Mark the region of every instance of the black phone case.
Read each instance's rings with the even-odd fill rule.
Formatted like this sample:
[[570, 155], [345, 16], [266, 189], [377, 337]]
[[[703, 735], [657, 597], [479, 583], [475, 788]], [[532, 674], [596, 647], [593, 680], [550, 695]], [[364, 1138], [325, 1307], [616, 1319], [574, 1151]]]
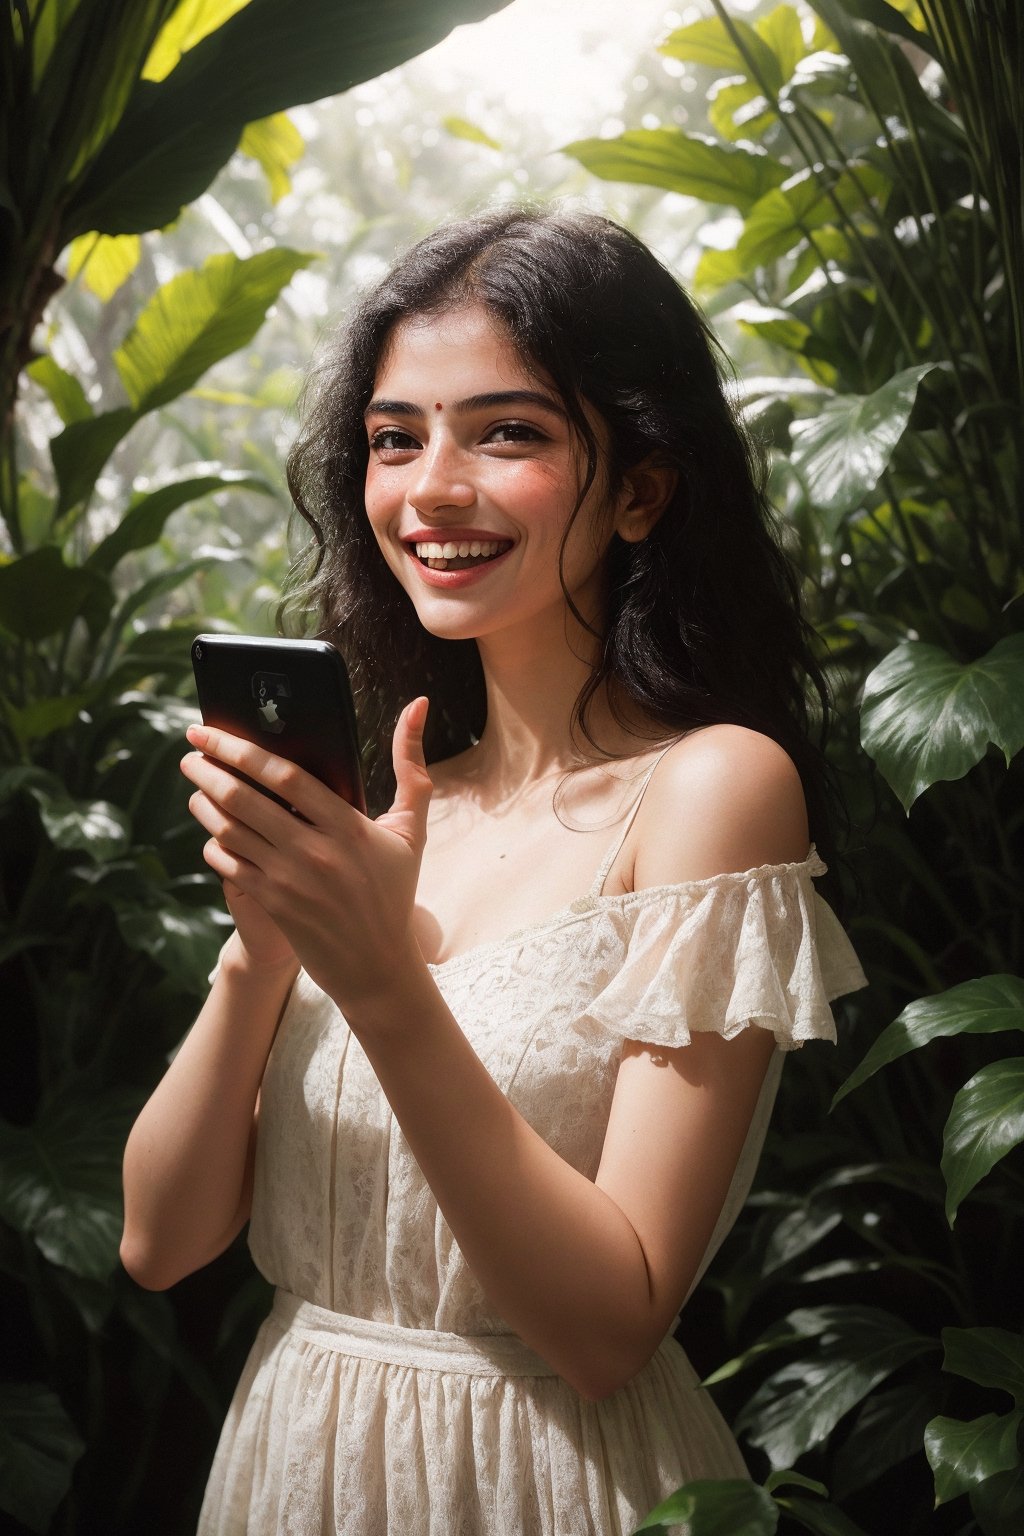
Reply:
[[[205, 724], [241, 737], [299, 765], [360, 811], [366, 813], [353, 699], [344, 663], [335, 647], [324, 641], [273, 639], [237, 635], [201, 634], [192, 643], [191, 654], [200, 708]], [[281, 798], [257, 784], [258, 788], [282, 805]]]

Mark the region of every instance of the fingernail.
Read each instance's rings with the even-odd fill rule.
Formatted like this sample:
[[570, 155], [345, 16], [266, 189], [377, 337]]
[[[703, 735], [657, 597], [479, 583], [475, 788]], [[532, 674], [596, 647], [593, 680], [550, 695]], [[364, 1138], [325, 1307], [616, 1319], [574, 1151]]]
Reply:
[[186, 739], [195, 745], [201, 747], [205, 742], [207, 738], [207, 733], [201, 726], [193, 725], [186, 730]]

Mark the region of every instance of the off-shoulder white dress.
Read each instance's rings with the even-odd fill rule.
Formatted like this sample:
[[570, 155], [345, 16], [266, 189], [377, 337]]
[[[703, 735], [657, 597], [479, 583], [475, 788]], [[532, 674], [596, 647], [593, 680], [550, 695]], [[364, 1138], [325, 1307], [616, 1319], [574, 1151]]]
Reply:
[[[630, 1532], [663, 1497], [690, 1479], [747, 1475], [735, 1441], [677, 1344], [669, 1338], [637, 1376], [607, 1400], [586, 1402], [513, 1334], [488, 1305], [440, 1213], [356, 1039], [332, 1002], [301, 973], [278, 1032], [263, 1084], [249, 1245], [258, 1267], [278, 1289], [273, 1310], [256, 1337], [220, 1439], [200, 1519], [200, 1536], [612, 1536]], [[623, 1040], [685, 1046], [696, 1030], [733, 1036], [750, 1025], [773, 1032], [778, 1045], [703, 1271], [748, 1194], [786, 1052], [810, 1039], [835, 1039], [830, 1000], [865, 983], [855, 956], [835, 916], [811, 886], [825, 868], [812, 849], [805, 861], [613, 896], [599, 894], [628, 822], [587, 895], [547, 920], [431, 968], [438, 986], [479, 1056], [510, 1101], [560, 1155], [590, 1178], [597, 1172]]]

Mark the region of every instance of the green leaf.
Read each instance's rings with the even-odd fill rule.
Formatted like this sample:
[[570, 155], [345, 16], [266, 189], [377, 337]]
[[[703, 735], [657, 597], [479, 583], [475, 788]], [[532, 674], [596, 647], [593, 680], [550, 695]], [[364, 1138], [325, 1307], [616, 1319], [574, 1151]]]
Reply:
[[961, 779], [984, 755], [990, 741], [1000, 748], [1008, 762], [1024, 745], [1024, 633], [1002, 638], [983, 658], [962, 665], [941, 648], [921, 641], [908, 641], [894, 649], [869, 675], [865, 683], [861, 716], [861, 742], [908, 813], [915, 800], [934, 782]]
[[221, 930], [230, 927], [230, 917], [220, 909], [205, 907], [187, 907], [165, 896], [159, 907], [149, 909], [127, 908], [118, 913], [118, 926], [122, 937], [130, 947], [145, 954], [181, 984], [198, 994], [205, 993], [209, 976], [226, 933]]
[[285, 112], [274, 114], [247, 125], [238, 144], [239, 152], [255, 158], [263, 170], [269, 184], [271, 201], [276, 204], [291, 188], [290, 171], [305, 152], [305, 143], [298, 129]]
[[755, 22], [755, 32], [768, 45], [778, 61], [782, 83], [788, 81], [797, 65], [807, 52], [799, 16], [793, 4], [778, 4], [775, 9]]
[[840, 1509], [828, 1502], [817, 1503], [802, 1498], [788, 1497], [779, 1500], [781, 1507], [805, 1529], [819, 1536], [868, 1536], [864, 1529], [856, 1524]]
[[993, 1167], [1024, 1139], [1024, 1058], [994, 1062], [980, 1070], [956, 1095], [944, 1130], [941, 1168], [947, 1184], [946, 1216], [952, 1229], [960, 1202]]
[[477, 125], [461, 117], [455, 116], [446, 116], [441, 119], [443, 128], [451, 135], [456, 138], [496, 150], [502, 150], [501, 143], [488, 134]]
[[51, 455], [59, 486], [57, 516], [61, 517], [87, 501], [93, 492], [97, 478], [113, 451], [138, 419], [137, 413], [128, 407], [122, 407], [89, 419], [71, 422], [50, 444]]
[[585, 168], [602, 179], [652, 185], [717, 204], [725, 204], [746, 212], [772, 187], [782, 182], [787, 174], [785, 166], [764, 152], [737, 146], [722, 145], [706, 137], [669, 127], [647, 130], [632, 130], [615, 138], [578, 140], [563, 147], [563, 152], [576, 158]]
[[121, 1160], [127, 1135], [140, 1103], [139, 1095], [118, 1089], [98, 1093], [77, 1085], [44, 1104], [33, 1124], [23, 1129], [0, 1122], [0, 1216], [17, 1231], [31, 1237], [48, 1260], [86, 1278], [105, 1279], [116, 1268], [122, 1227]]
[[188, 50], [163, 81], [140, 80], [116, 129], [66, 208], [61, 234], [63, 240], [92, 229], [108, 234], [135, 233], [164, 227], [175, 219], [183, 206], [199, 196], [235, 150], [245, 125], [296, 105], [320, 99], [376, 77], [437, 43], [455, 26], [498, 11], [509, 0], [432, 0], [430, 5], [410, 5], [407, 0], [250, 0], [249, 4]]
[[765, 1481], [764, 1485], [766, 1492], [773, 1493], [779, 1488], [789, 1486], [795, 1486], [817, 1494], [822, 1498], [826, 1498], [828, 1494], [828, 1488], [823, 1484], [791, 1469], [780, 1469], [771, 1473]]
[[1019, 1465], [1018, 1433], [1024, 1418], [1024, 1410], [1001, 1416], [991, 1413], [968, 1422], [940, 1416], [932, 1420], [925, 1430], [925, 1452], [934, 1475], [936, 1507], [962, 1495], [984, 1480]]
[[778, 1524], [778, 1507], [764, 1488], [744, 1479], [700, 1480], [689, 1483], [666, 1499], [636, 1528], [636, 1532], [656, 1531], [678, 1525], [685, 1525], [685, 1536], [773, 1536]]
[[888, 380], [882, 387], [868, 396], [844, 395], [828, 401], [819, 417], [795, 421], [791, 427], [794, 442], [792, 459], [805, 481], [811, 501], [821, 511], [828, 534], [833, 534], [843, 513], [858, 505], [877, 483], [909, 421], [920, 381], [935, 365], [929, 362], [905, 369]]
[[93, 413], [80, 382], [62, 368], [49, 356], [40, 356], [32, 361], [25, 371], [48, 395], [64, 425], [91, 418]]
[[0, 1510], [39, 1534], [48, 1532], [56, 1509], [70, 1488], [72, 1469], [86, 1448], [54, 1392], [41, 1383], [0, 1382]]
[[248, 489], [266, 495], [274, 495], [273, 490], [263, 478], [238, 471], [223, 470], [215, 474], [194, 477], [171, 483], [141, 497], [133, 503], [115, 530], [92, 551], [86, 563], [88, 567], [108, 572], [128, 553], [147, 547], [159, 539], [169, 516], [181, 507], [216, 491]]
[[791, 179], [784, 188], [772, 188], [749, 212], [737, 248], [738, 259], [746, 273], [785, 255], [809, 235], [825, 226], [851, 222], [854, 213], [873, 201], [883, 203], [893, 183], [878, 168], [864, 162], [855, 162], [837, 177], [823, 170], [808, 170]]
[[116, 366], [133, 406], [140, 414], [172, 401], [194, 385], [207, 369], [251, 340], [277, 296], [296, 271], [308, 265], [315, 257], [283, 248], [275, 248], [244, 259], [226, 253], [210, 257], [200, 270], [182, 272], [161, 287], [148, 303], [123, 344], [113, 353]]
[[895, 1316], [874, 1307], [838, 1306], [830, 1308], [800, 1309], [785, 1320], [795, 1327], [808, 1326], [822, 1335], [813, 1355], [803, 1355], [769, 1377], [744, 1407], [736, 1425], [767, 1453], [773, 1467], [791, 1467], [804, 1452], [825, 1440], [842, 1417], [882, 1381], [902, 1365], [934, 1349], [934, 1341], [914, 1331]]
[[748, 22], [733, 18], [729, 30], [719, 16], [696, 21], [673, 31], [658, 47], [659, 53], [687, 62], [700, 64], [731, 74], [743, 75], [759, 86], [766, 85], [776, 93], [783, 83], [783, 74], [779, 60], [771, 47]]
[[139, 235], [106, 236], [91, 232], [78, 237], [70, 246], [68, 260], [68, 281], [81, 274], [85, 287], [105, 303], [109, 301], [136, 268], [141, 258], [142, 248]]
[[984, 1536], [1018, 1536], [1024, 1524], [1024, 1462], [1011, 1470], [997, 1475], [976, 1486], [970, 1493], [971, 1509]]
[[91, 693], [79, 693], [35, 699], [25, 706], [20, 708], [10, 704], [6, 705], [7, 720], [19, 743], [23, 746], [46, 737], [56, 731], [65, 729], [72, 724], [80, 712], [91, 700]]
[[724, 80], [716, 83], [709, 94], [707, 110], [709, 123], [721, 137], [733, 142], [741, 138], [750, 140], [759, 138], [775, 120], [776, 115], [757, 86], [748, 81]]
[[121, 854], [130, 842], [130, 825], [124, 812], [109, 802], [102, 800], [75, 800], [63, 793], [32, 786], [29, 790], [38, 805], [43, 825], [52, 843], [63, 851], [84, 851], [94, 862], [105, 863]]
[[870, 1484], [903, 1461], [920, 1455], [925, 1425], [934, 1413], [934, 1402], [918, 1383], [911, 1382], [874, 1393], [865, 1400], [832, 1460], [832, 1493], [840, 1501]]
[[20, 638], [37, 641], [67, 629], [76, 617], [84, 617], [92, 630], [102, 626], [114, 599], [109, 584], [98, 572], [65, 565], [60, 550], [54, 546], [46, 546], [0, 566], [0, 626]]
[[182, 566], [162, 571], [144, 582], [127, 596], [115, 615], [111, 626], [118, 633], [135, 613], [145, 608], [159, 597], [180, 587], [194, 575], [227, 564], [246, 559], [245, 555], [235, 550], [208, 550], [207, 552]]
[[985, 1387], [992, 1387], [1009, 1393], [1018, 1407], [1024, 1407], [1024, 1336], [997, 1327], [976, 1327], [972, 1328], [945, 1328], [941, 1334], [945, 1352], [943, 1369]]
[[848, 38], [852, 24], [850, 17], [863, 20], [882, 30], [899, 36], [913, 43], [934, 58], [937, 54], [935, 42], [928, 32], [917, 29], [899, 9], [885, 0], [811, 0], [812, 6], [837, 33], [841, 30]]
[[958, 984], [942, 993], [914, 1001], [878, 1036], [861, 1062], [839, 1088], [832, 1101], [832, 1108], [882, 1067], [935, 1039], [966, 1033], [985, 1034], [1024, 1029], [1024, 980], [1010, 975], [993, 975]]

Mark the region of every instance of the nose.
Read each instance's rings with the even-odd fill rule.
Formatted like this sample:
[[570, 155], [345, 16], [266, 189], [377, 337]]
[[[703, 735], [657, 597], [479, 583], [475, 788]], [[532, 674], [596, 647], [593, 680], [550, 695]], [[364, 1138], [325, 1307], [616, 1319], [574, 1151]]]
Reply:
[[457, 444], [444, 433], [435, 433], [417, 461], [417, 473], [413, 479], [408, 492], [408, 501], [420, 514], [426, 516], [449, 507], [465, 508], [474, 504], [476, 492], [468, 473], [468, 465]]

